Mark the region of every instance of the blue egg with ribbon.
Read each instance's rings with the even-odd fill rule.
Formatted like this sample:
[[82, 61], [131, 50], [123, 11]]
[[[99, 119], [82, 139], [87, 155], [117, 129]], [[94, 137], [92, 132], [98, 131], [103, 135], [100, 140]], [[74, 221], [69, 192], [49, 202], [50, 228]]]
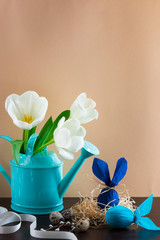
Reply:
[[118, 205], [120, 206], [110, 207], [112, 208], [108, 209], [105, 215], [106, 223], [107, 221], [108, 225], [114, 228], [125, 228], [132, 224], [133, 223], [135, 223], [145, 229], [149, 230], [160, 231], [160, 227], [156, 226], [153, 221], [149, 218], [144, 216], [150, 213], [152, 207], [153, 199], [153, 195], [152, 195], [144, 201], [135, 211], [131, 211], [129, 208], [122, 206]]
[[106, 221], [111, 227], [118, 228], [125, 228], [132, 224], [134, 221], [134, 215], [132, 211], [126, 207], [122, 206], [114, 206], [116, 207], [111, 207], [106, 213], [105, 217]]
[[127, 160], [124, 158], [120, 158], [117, 162], [116, 168], [113, 177], [111, 181], [110, 177], [109, 168], [107, 163], [104, 161], [100, 159], [96, 158], [94, 158], [92, 168], [92, 170], [95, 176], [100, 180], [105, 183], [106, 186], [103, 188], [97, 199], [97, 203], [100, 208], [110, 207], [118, 205], [119, 201], [119, 196], [116, 190], [114, 189], [123, 178], [125, 175], [127, 171]]

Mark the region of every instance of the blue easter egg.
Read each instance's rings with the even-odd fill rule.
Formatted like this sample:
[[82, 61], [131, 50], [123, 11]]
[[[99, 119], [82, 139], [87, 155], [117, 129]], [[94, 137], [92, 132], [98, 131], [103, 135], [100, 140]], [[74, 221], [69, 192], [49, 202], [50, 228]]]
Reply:
[[119, 196], [117, 192], [113, 189], [111, 189], [107, 191], [107, 188], [106, 188], [102, 189], [102, 190], [97, 199], [98, 205], [99, 207], [103, 209], [105, 206], [106, 205], [108, 204], [109, 207], [112, 207], [118, 205], [119, 201]]
[[134, 222], [134, 215], [132, 211], [126, 207], [122, 206], [116, 206], [111, 208], [106, 212], [105, 217], [106, 221], [108, 224], [110, 226], [114, 228], [123, 228], [127, 227], [132, 223]]

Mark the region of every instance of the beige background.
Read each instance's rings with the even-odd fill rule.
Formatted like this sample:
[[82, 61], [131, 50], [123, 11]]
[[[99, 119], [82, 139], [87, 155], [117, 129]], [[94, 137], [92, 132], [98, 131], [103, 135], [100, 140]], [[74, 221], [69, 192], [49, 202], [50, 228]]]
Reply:
[[[109, 163], [112, 176], [117, 159], [123, 156], [128, 160], [128, 172], [123, 182], [127, 185], [131, 196], [148, 196], [152, 193], [156, 196], [160, 196], [160, 83], [160, 0], [120, 0], [67, 0], [44, 1], [38, 0], [0, 0], [0, 117], [0, 134], [7, 134], [14, 138], [21, 138], [23, 132], [15, 126], [5, 110], [4, 105], [6, 97], [12, 93], [20, 94], [27, 90], [34, 90], [49, 100], [49, 106], [46, 119], [52, 114], [54, 119], [62, 110], [69, 108], [79, 93], [85, 92], [97, 102], [97, 109], [99, 113], [99, 119], [85, 125], [87, 132], [86, 139], [98, 146], [101, 152], [99, 157]], [[91, 169], [93, 159], [89, 158], [81, 169], [68, 190], [66, 196], [78, 196], [78, 190], [85, 196], [97, 185], [97, 181], [92, 181], [93, 175]], [[0, 162], [9, 173], [9, 161], [11, 157], [11, 148], [6, 141], [0, 139]], [[0, 197], [10, 196], [10, 190], [8, 184], [0, 174]], [[64, 167], [66, 173], [73, 163], [65, 161]]]

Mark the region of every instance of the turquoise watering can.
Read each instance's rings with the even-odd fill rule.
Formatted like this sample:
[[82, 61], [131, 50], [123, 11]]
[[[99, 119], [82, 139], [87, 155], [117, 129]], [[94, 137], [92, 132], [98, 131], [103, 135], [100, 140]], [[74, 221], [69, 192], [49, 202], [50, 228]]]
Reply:
[[[63, 197], [66, 191], [70, 185], [73, 179], [84, 162], [88, 157], [99, 154], [99, 150], [92, 144], [86, 141], [81, 151], [81, 155], [80, 156], [66, 175], [62, 178], [63, 172], [63, 162], [59, 160], [56, 154], [52, 151], [46, 149], [39, 153], [34, 155], [33, 154], [34, 145], [38, 135], [37, 134], [33, 134], [28, 141], [26, 150], [26, 154], [19, 154], [19, 160], [20, 168], [16, 163], [13, 158], [10, 162], [11, 168], [11, 178], [0, 164], [0, 171], [5, 178], [11, 186], [11, 208], [17, 212], [33, 214], [48, 214], [54, 211], [61, 211], [63, 208]], [[3, 138], [10, 142], [13, 139], [8, 136], [4, 135], [0, 135], [0, 138]]]

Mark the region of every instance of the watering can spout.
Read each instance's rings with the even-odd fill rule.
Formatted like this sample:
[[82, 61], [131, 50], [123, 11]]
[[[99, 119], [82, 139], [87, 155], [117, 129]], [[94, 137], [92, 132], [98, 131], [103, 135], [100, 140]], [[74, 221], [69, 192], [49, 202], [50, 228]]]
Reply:
[[80, 156], [72, 167], [69, 171], [61, 181], [58, 186], [59, 197], [62, 198], [70, 185], [75, 176], [86, 159], [94, 155], [98, 155], [99, 153], [99, 152], [98, 148], [89, 142], [85, 141], [83, 148], [81, 150], [81, 154]]

